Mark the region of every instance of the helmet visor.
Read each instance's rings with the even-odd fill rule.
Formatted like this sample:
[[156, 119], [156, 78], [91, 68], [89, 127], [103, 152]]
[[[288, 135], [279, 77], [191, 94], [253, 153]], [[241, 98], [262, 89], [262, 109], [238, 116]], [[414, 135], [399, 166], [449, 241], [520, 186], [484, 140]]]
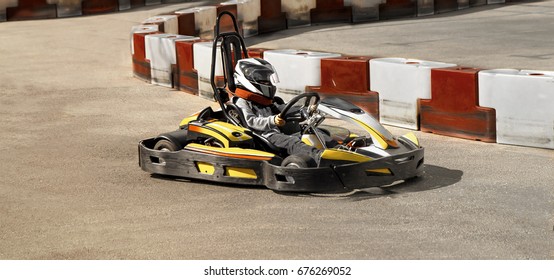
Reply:
[[259, 89], [263, 96], [273, 99], [276, 89], [275, 84], [279, 82], [278, 76], [273, 67], [269, 65], [269, 67], [265, 65], [264, 66], [256, 65], [248, 65], [251, 67], [244, 67], [244, 75], [255, 87]]
[[258, 83], [269, 84], [275, 84], [279, 82], [276, 72], [272, 69], [271, 69], [264, 67], [251, 67], [253, 68], [246, 69], [245, 74], [246, 78], [250, 80]]

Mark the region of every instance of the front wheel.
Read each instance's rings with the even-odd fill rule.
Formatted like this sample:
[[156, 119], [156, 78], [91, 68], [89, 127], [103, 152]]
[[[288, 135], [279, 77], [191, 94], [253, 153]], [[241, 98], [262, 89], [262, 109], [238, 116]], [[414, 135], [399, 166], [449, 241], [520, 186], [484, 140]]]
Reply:
[[170, 141], [165, 139], [160, 139], [162, 140], [157, 141], [154, 147], [154, 150], [167, 151], [172, 151], [170, 152], [176, 151], [178, 150], [177, 145], [174, 143]]
[[286, 158], [282, 162], [281, 166], [285, 167], [300, 168], [306, 168], [315, 167], [316, 165], [315, 161], [310, 156], [306, 155], [291, 155]]

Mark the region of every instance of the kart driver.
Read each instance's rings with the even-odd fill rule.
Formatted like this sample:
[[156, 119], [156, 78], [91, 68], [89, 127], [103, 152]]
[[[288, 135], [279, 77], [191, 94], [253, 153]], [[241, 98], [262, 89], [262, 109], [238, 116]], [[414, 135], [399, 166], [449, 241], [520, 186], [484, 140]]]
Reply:
[[[304, 154], [312, 158], [316, 167], [320, 160], [322, 151], [301, 141], [300, 126], [294, 122], [287, 123], [279, 114], [285, 106], [284, 104], [275, 104], [273, 100], [276, 90], [275, 83], [278, 83], [277, 75], [273, 66], [263, 59], [255, 58], [246, 58], [238, 61], [235, 68], [234, 78], [236, 86], [235, 95], [240, 98], [236, 101], [236, 106], [240, 108], [246, 120], [248, 127], [264, 137], [271, 143], [280, 148], [286, 149], [289, 155]], [[317, 105], [310, 105], [309, 111], [315, 111]], [[329, 137], [324, 140], [329, 143], [333, 141]], [[330, 144], [332, 148], [335, 145]]]

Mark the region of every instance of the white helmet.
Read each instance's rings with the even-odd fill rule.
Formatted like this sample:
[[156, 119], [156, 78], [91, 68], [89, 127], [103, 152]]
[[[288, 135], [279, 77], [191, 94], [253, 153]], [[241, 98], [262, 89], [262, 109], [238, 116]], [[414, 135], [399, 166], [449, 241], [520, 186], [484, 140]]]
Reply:
[[275, 84], [279, 82], [277, 74], [274, 67], [268, 62], [262, 59], [256, 58], [245, 58], [237, 61], [234, 74], [235, 84], [249, 91], [263, 96], [270, 99], [274, 97], [276, 90]]

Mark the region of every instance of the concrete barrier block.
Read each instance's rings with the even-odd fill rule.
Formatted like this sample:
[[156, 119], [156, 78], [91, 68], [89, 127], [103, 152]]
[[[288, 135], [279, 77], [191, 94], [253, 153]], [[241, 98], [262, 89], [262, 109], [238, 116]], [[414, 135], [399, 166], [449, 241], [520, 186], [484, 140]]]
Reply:
[[136, 8], [145, 6], [145, 0], [118, 0], [119, 4], [119, 10], [122, 11]]
[[476, 6], [487, 5], [487, 0], [469, 0], [469, 6], [471, 7]]
[[118, 0], [83, 0], [82, 5], [82, 14], [84, 15], [88, 15], [113, 12], [119, 11], [118, 10], [119, 5]]
[[139, 32], [133, 33], [133, 53], [132, 57], [133, 67], [133, 75], [138, 78], [144, 81], [149, 82], [151, 81], [151, 71], [150, 60], [146, 59], [146, 55], [145, 36], [152, 34], [158, 34], [159, 32], [150, 31], [152, 32], [143, 31], [145, 32]]
[[142, 22], [142, 24], [150, 25], [158, 25], [158, 29], [160, 32], [172, 34], [178, 34], [178, 23], [177, 16], [175, 15], [159, 15], [157, 16], [151, 17]]
[[9, 7], [17, 7], [18, 3], [18, 0], [3, 0], [5, 1], [0, 1], [0, 22], [6, 21], [6, 9]]
[[46, 1], [50, 4], [56, 4], [57, 8], [57, 17], [67, 17], [78, 16], [82, 15], [82, 0], [48, 0]]
[[379, 104], [380, 120], [382, 123], [411, 129], [418, 130], [419, 126], [418, 117], [419, 113], [417, 104], [418, 98], [430, 99], [431, 95], [431, 69], [436, 68], [443, 68], [457, 66], [455, 64], [400, 58], [379, 58], [370, 60], [370, 69], [371, 91], [375, 91], [379, 93]]
[[238, 21], [242, 23], [243, 36], [246, 38], [254, 36], [258, 34], [258, 19], [261, 15], [261, 4], [260, 0], [234, 0], [221, 3], [223, 4], [237, 5]]
[[[198, 7], [180, 10], [176, 11], [175, 14], [179, 15], [178, 33], [184, 35], [197, 36], [204, 39], [213, 39], [214, 27], [216, 23], [217, 13], [217, 8], [214, 6], [202, 6]], [[190, 24], [192, 20], [194, 24], [192, 27]]]
[[162, 0], [144, 0], [145, 4], [145, 6], [158, 5], [162, 4]]
[[264, 52], [269, 50], [270, 49], [260, 48], [248, 48], [247, 50], [249, 58], [250, 57], [257, 58], [262, 58], [263, 60], [263, 54]]
[[[237, 21], [237, 27], [239, 28], [239, 32], [242, 36], [243, 33], [242, 28], [242, 23], [239, 19], [238, 12], [238, 7], [236, 3], [230, 3], [224, 4], [222, 3], [216, 6], [218, 16], [221, 12], [225, 11], [229, 12], [234, 15], [234, 16]], [[220, 32], [234, 32], [235, 30], [232, 19], [228, 16], [225, 16], [220, 19], [220, 23], [219, 28], [220, 28]]]
[[408, 17], [413, 17], [417, 15], [417, 1], [413, 0], [386, 0], [386, 2], [379, 5], [379, 19], [382, 20], [399, 18]]
[[435, 2], [439, 1], [441, 0], [417, 0], [417, 16], [427, 16], [435, 14]]
[[[194, 68], [198, 74], [198, 92], [199, 96], [209, 100], [214, 100], [214, 93], [210, 82], [211, 74], [212, 52], [213, 46], [213, 42], [203, 42], [199, 43], [195, 43], [193, 46], [193, 50]], [[216, 57], [216, 62], [215, 73], [216, 79], [219, 84], [223, 77], [223, 69], [221, 57], [220, 53], [221, 53], [220, 47], [218, 46], [216, 51], [218, 55]]]
[[352, 6], [345, 6], [343, 0], [316, 0], [316, 7], [310, 10], [310, 16], [312, 24], [322, 23], [345, 22], [352, 22]]
[[[443, 13], [448, 12], [455, 11], [459, 9], [459, 0], [435, 0], [435, 13]], [[466, 0], [465, 2], [467, 5], [465, 6], [468, 6], [468, 1]], [[464, 3], [461, 4], [464, 5]]]
[[350, 0], [350, 4], [352, 7], [352, 12], [353, 22], [359, 22], [374, 21], [379, 20], [379, 5], [383, 2], [380, 0]]
[[131, 54], [134, 54], [134, 36], [132, 36], [136, 33], [145, 33], [149, 34], [156, 33], [159, 31], [157, 25], [139, 25], [135, 26], [132, 26], [130, 35], [131, 49]]
[[340, 57], [340, 54], [332, 53], [306, 51], [289, 49], [283, 50], [272, 50], [264, 52], [264, 59], [274, 66], [279, 77], [280, 82], [277, 85], [277, 94], [287, 101], [297, 95], [305, 92], [307, 86], [321, 86], [321, 59], [326, 58]]
[[119, 3], [119, 7], [118, 7], [120, 11], [123, 11], [131, 9], [131, 0], [119, 0], [118, 3]]
[[337, 97], [349, 101], [362, 109], [377, 119], [379, 118], [379, 98], [377, 92], [370, 91], [370, 75], [369, 62], [373, 57], [347, 56], [333, 58], [325, 58], [321, 60], [321, 86], [307, 86], [306, 91], [313, 91], [318, 93], [323, 97]]
[[470, 0], [460, 0], [456, 1], [458, 2], [458, 8], [459, 10], [463, 9], [466, 9], [470, 7]]
[[452, 67], [450, 68], [443, 68], [431, 69], [431, 99], [419, 99], [419, 106], [421, 131], [428, 132], [455, 137], [486, 142], [496, 142], [496, 119], [494, 109], [479, 107], [478, 73], [481, 69], [461, 67]]
[[281, 0], [281, 10], [287, 14], [287, 24], [288, 28], [294, 27], [307, 26], [311, 24], [310, 14], [310, 10], [316, 7], [316, 0]]
[[12, 7], [8, 6], [6, 9], [6, 20], [9, 21], [20, 20], [41, 19], [56, 18], [56, 5], [47, 3], [46, 0], [19, 0], [17, 6]]
[[182, 13], [179, 11], [177, 11], [173, 13], [177, 16], [178, 28], [178, 34], [182, 35], [191, 36], [199, 36], [197, 29], [196, 31], [195, 21], [195, 17], [194, 13], [191, 12], [187, 13]]
[[260, 0], [261, 9], [261, 13], [258, 19], [258, 32], [259, 34], [277, 31], [287, 29], [287, 20], [286, 13], [281, 11], [281, 0]]
[[496, 119], [497, 141], [499, 143], [543, 148], [554, 149], [554, 72], [510, 69], [493, 69], [479, 72], [479, 105], [496, 109]]
[[174, 87], [180, 90], [194, 95], [198, 95], [198, 75], [197, 71], [194, 67], [194, 59], [193, 48], [194, 44], [202, 42], [208, 42], [207, 40], [199, 39], [194, 40], [190, 40], [176, 41], [175, 45], [176, 51], [176, 68], [177, 74], [174, 79], [175, 83]]
[[196, 37], [173, 34], [155, 34], [145, 36], [145, 44], [146, 50], [145, 55], [146, 59], [150, 60], [151, 72], [151, 83], [157, 85], [168, 87], [173, 87], [174, 83], [173, 78], [172, 66], [177, 63], [176, 58], [175, 41], [195, 40], [200, 38]]

